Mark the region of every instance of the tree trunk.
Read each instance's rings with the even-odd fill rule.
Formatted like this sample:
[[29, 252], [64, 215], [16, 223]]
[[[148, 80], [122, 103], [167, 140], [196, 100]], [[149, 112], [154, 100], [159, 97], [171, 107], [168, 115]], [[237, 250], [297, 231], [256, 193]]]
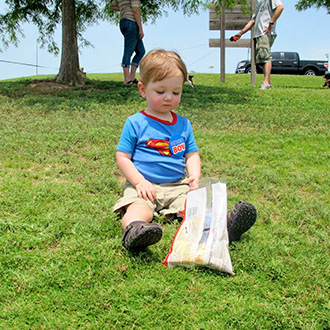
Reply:
[[76, 24], [75, 5], [75, 0], [62, 0], [62, 45], [61, 64], [59, 72], [55, 80], [59, 82], [64, 82], [68, 83], [72, 85], [79, 84], [83, 84], [85, 77], [79, 67], [79, 58], [77, 38]]

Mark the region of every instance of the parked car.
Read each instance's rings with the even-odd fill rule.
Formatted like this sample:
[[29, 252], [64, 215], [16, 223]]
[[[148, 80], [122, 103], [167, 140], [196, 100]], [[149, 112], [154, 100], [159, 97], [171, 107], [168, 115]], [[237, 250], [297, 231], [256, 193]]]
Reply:
[[[327, 70], [328, 62], [325, 60], [301, 60], [299, 54], [295, 52], [272, 52], [272, 74], [291, 74], [300, 75], [300, 74], [313, 76], [318, 75], [324, 75]], [[235, 73], [251, 73], [251, 60], [243, 60], [238, 63], [236, 68]], [[256, 65], [257, 73], [263, 73], [262, 65]]]

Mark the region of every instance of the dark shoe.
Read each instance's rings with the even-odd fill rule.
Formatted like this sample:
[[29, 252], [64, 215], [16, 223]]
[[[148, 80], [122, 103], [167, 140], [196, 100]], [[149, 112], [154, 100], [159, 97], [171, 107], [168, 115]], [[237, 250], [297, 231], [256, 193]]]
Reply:
[[245, 233], [255, 223], [257, 216], [257, 212], [255, 207], [250, 203], [242, 201], [238, 201], [235, 205], [232, 211], [228, 212], [227, 217], [227, 225], [229, 240], [229, 245], [234, 241], [238, 241], [243, 233]]
[[147, 223], [140, 221], [136, 221], [129, 224], [125, 229], [122, 238], [123, 243], [124, 247], [128, 250], [135, 251], [142, 251], [147, 247], [156, 243], [162, 238], [162, 230], [160, 225], [156, 223]]
[[136, 79], [132, 80], [131, 80], [126, 83], [123, 84], [125, 85], [133, 85], [133, 84], [137, 85], [139, 81]]

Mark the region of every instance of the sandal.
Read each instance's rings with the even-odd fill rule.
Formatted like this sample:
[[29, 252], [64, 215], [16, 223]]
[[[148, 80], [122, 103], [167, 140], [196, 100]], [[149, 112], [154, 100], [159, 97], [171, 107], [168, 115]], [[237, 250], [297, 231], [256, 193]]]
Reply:
[[131, 80], [126, 83], [123, 84], [125, 85], [136, 84], [137, 85], [139, 81], [136, 79], [132, 80]]

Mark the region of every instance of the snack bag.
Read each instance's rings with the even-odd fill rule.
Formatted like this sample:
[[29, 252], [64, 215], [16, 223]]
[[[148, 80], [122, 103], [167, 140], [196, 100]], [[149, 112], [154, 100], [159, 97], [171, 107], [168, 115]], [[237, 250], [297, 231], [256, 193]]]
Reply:
[[166, 267], [183, 266], [188, 267], [201, 266], [210, 268], [233, 274], [232, 266], [228, 247], [229, 245], [227, 227], [227, 196], [225, 183], [218, 183], [212, 184], [210, 183], [205, 187], [189, 192], [187, 196], [185, 216], [174, 238], [170, 249], [163, 263]]

